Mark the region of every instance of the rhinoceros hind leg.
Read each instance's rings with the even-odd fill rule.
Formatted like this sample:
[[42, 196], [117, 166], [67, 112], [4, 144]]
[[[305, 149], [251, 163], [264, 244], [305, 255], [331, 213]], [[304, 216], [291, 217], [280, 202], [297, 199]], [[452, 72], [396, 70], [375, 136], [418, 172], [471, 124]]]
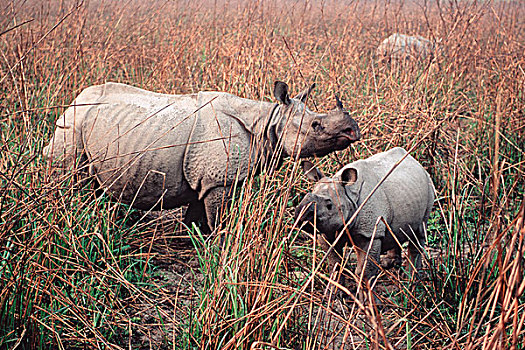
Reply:
[[409, 239], [408, 249], [409, 265], [410, 276], [418, 278], [420, 277], [420, 271], [422, 267], [422, 255], [426, 242], [425, 228], [423, 224], [421, 224], [416, 235], [415, 239]]

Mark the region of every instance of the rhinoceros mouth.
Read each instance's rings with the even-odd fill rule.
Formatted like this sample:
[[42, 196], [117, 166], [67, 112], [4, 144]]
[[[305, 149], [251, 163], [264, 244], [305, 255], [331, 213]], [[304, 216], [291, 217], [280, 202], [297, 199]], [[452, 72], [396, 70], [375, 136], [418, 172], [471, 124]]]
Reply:
[[335, 135], [331, 136], [327, 141], [335, 141], [345, 143], [350, 143], [358, 141], [360, 138], [360, 134], [358, 133], [354, 130], [349, 128], [342, 131], [341, 131]]
[[354, 129], [349, 128], [344, 130], [338, 135], [339, 138], [343, 138], [347, 139], [352, 142], [358, 141], [360, 139], [360, 135], [358, 135]]

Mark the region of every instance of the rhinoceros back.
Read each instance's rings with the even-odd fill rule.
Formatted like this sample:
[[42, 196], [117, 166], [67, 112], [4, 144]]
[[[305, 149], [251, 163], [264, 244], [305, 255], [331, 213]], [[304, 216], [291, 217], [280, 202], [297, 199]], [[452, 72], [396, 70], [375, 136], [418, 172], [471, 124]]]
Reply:
[[96, 110], [101, 104], [116, 103], [129, 103], [147, 108], [155, 106], [167, 105], [173, 99], [173, 95], [154, 93], [138, 88], [123, 84], [110, 82], [100, 85], [90, 86], [82, 91], [75, 99], [62, 115], [57, 119], [55, 132], [54, 136], [43, 150], [43, 155], [57, 166], [67, 168], [72, 166], [76, 156], [83, 152], [82, 137], [82, 125], [87, 115], [94, 109]]
[[[378, 189], [378, 193], [371, 197], [365, 211], [372, 213], [379, 212], [386, 214], [386, 218], [395, 234], [400, 231], [409, 232], [418, 228], [422, 222], [426, 222], [434, 201], [434, 192], [432, 182], [429, 175], [417, 160], [408, 155], [385, 180]], [[362, 188], [364, 193], [359, 194], [363, 200], [373, 188], [394, 166], [407, 153], [404, 149], [397, 147], [385, 152], [377, 154], [367, 159], [355, 162], [350, 165], [358, 169], [359, 175], [365, 178], [365, 183]], [[374, 216], [372, 222], [378, 218]], [[386, 206], [387, 212], [383, 211]]]
[[183, 96], [155, 94], [131, 87], [124, 86], [125, 88], [114, 89], [113, 93], [106, 92], [105, 96], [98, 99], [98, 105], [90, 109], [83, 118], [81, 130], [82, 140], [90, 165], [90, 172], [96, 176], [99, 182], [117, 198], [138, 208], [149, 209], [155, 206], [170, 208], [183, 204], [188, 187], [182, 175], [182, 164], [189, 137], [194, 121], [192, 115], [196, 108], [195, 100], [192, 95]]

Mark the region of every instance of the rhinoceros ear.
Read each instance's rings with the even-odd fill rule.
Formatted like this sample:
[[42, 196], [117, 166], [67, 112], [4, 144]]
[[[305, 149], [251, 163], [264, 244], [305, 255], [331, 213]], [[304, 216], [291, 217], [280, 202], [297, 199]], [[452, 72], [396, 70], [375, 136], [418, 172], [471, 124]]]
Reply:
[[345, 168], [342, 173], [341, 176], [341, 180], [344, 186], [354, 184], [357, 180], [358, 176], [357, 169], [353, 168]]
[[274, 97], [280, 102], [286, 105], [290, 104], [291, 102], [288, 93], [288, 85], [285, 83], [280, 81], [276, 81], [274, 84]]
[[301, 165], [304, 172], [308, 179], [312, 181], [317, 182], [323, 178], [325, 177], [324, 173], [316, 167], [315, 166], [312, 162], [308, 161], [304, 160], [306, 161], [302, 161]]
[[293, 98], [300, 100], [304, 103], [305, 102], [307, 98], [315, 87], [316, 85], [314, 82], [311, 86], [300, 93], [296, 96]]

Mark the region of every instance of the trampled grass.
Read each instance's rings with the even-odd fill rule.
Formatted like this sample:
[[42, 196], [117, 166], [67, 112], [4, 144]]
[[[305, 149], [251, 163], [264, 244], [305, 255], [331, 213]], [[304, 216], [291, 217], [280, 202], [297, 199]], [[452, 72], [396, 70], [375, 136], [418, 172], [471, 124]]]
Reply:
[[[49, 1], [4, 2], [0, 8], [0, 348], [306, 349], [399, 348], [522, 349], [525, 341], [524, 217], [525, 85], [525, 7], [520, 1], [422, 1], [203, 1]], [[60, 180], [51, 177], [40, 152], [52, 135], [55, 120], [84, 88], [107, 81], [118, 81], [154, 91], [179, 94], [207, 90], [227, 91], [246, 98], [270, 100], [274, 80], [287, 81], [295, 92], [316, 81], [317, 87], [309, 102], [310, 109], [322, 111], [332, 107], [337, 92], [360, 126], [363, 139], [348, 149], [314, 161], [329, 175], [348, 162], [397, 146], [408, 148], [430, 173], [436, 187], [437, 198], [429, 225], [429, 246], [425, 263], [425, 279], [415, 284], [402, 271], [384, 271], [376, 288], [382, 307], [338, 299], [327, 291], [328, 270], [315, 236], [308, 235], [294, 226], [293, 209], [311, 186], [300, 173], [298, 163], [289, 158], [277, 172], [252, 177], [237, 187], [235, 199], [222, 216], [221, 234], [209, 237], [180, 223], [181, 210], [159, 215], [137, 211], [93, 191], [89, 183], [81, 186], [75, 173], [64, 174]], [[433, 61], [404, 65], [379, 64], [373, 54], [378, 43], [393, 32], [415, 34], [441, 40], [439, 53]]]

